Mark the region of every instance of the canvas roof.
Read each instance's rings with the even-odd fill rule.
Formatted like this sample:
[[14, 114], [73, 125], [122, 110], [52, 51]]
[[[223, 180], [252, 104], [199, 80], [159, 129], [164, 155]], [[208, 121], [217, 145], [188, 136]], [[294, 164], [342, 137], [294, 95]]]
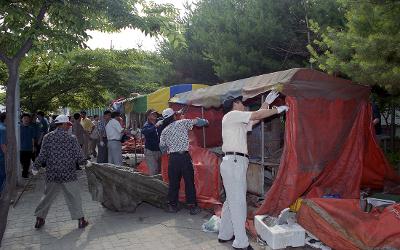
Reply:
[[219, 107], [228, 96], [232, 96], [236, 97], [242, 95], [245, 100], [259, 95], [269, 91], [275, 89], [287, 96], [293, 96], [299, 98], [313, 98], [336, 99], [343, 99], [366, 98], [369, 94], [369, 87], [362, 85], [353, 83], [349, 80], [338, 78], [316, 70], [304, 68], [296, 68], [292, 69], [256, 76], [216, 85], [201, 89], [179, 94], [169, 101], [175, 103], [207, 107]]

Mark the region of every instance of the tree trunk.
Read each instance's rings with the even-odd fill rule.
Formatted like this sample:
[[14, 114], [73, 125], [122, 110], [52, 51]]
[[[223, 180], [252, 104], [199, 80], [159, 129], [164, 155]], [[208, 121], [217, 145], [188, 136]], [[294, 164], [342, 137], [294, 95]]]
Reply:
[[[0, 59], [7, 64], [9, 77], [7, 81], [6, 100], [6, 107], [7, 111], [6, 122], [6, 131], [7, 129], [6, 138], [7, 143], [6, 162], [6, 184], [0, 202], [0, 247], [6, 227], [10, 202], [15, 193], [16, 182], [18, 163], [18, 158], [17, 137], [16, 132], [18, 131], [16, 118], [19, 112], [19, 66], [22, 59], [31, 48], [33, 44], [33, 36], [30, 36], [23, 44], [16, 54], [11, 58], [7, 57], [3, 51], [0, 51]], [[50, 5], [49, 1], [44, 1], [36, 18], [36, 23], [34, 29], [38, 30]]]
[[15, 97], [17, 84], [19, 84], [19, 78], [18, 73], [19, 61], [16, 59], [12, 59], [9, 64], [7, 64], [9, 76], [7, 83], [6, 98], [7, 115], [6, 118], [6, 136], [7, 142], [6, 165], [6, 183], [5, 187], [3, 191], [3, 195], [0, 200], [0, 246], [6, 227], [9, 208], [11, 199], [15, 194], [16, 180], [17, 158], [15, 157], [17, 153], [16, 122], [16, 115]]

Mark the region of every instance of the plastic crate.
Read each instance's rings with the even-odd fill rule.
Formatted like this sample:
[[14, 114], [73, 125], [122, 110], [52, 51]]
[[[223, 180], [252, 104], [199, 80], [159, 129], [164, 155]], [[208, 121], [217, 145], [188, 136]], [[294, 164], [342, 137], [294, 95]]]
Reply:
[[289, 247], [289, 246], [294, 247], [300, 247], [305, 245], [305, 230], [300, 225], [296, 223], [292, 225], [285, 224], [283, 225], [277, 225], [269, 227], [262, 221], [266, 216], [261, 215], [257, 215], [254, 220], [256, 231], [260, 238], [267, 242], [268, 246], [273, 249], [279, 249]]

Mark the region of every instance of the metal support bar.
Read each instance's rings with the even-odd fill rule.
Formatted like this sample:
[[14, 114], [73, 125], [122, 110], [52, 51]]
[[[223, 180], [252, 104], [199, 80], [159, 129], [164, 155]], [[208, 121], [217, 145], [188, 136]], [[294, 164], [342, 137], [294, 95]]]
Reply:
[[[265, 145], [264, 147], [265, 142], [264, 133], [264, 125], [265, 127], [264, 119], [262, 119], [261, 124], [261, 164], [263, 168], [264, 166], [264, 161], [265, 151], [264, 149]], [[264, 95], [262, 95], [261, 98], [261, 106], [264, 102]]]
[[[203, 148], [206, 148], [206, 139], [205, 128], [203, 125], [202, 129], [203, 139]], [[204, 107], [201, 108], [202, 115], [202, 119], [204, 119]]]

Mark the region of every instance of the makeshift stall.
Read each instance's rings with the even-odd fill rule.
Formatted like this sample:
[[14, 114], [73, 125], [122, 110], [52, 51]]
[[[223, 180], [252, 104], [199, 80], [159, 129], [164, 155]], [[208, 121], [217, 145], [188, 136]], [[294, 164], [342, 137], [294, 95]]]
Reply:
[[[255, 102], [263, 99], [264, 95], [273, 88], [278, 90], [285, 98], [285, 102], [290, 108], [286, 115], [284, 141], [284, 146], [276, 178], [272, 186], [265, 196], [265, 200], [256, 214], [267, 214], [275, 216], [295, 202], [300, 196], [305, 199], [300, 207], [298, 218], [300, 224], [331, 247], [338, 249], [371, 249], [376, 247], [392, 249], [400, 249], [400, 213], [398, 203], [381, 210], [375, 210], [371, 213], [364, 213], [360, 207], [360, 188], [383, 189], [388, 182], [398, 187], [400, 179], [388, 163], [375, 138], [372, 122], [371, 106], [369, 102], [370, 88], [347, 80], [334, 77], [312, 69], [291, 69], [213, 86], [201, 91], [194, 91], [178, 95], [171, 100], [172, 105], [192, 105], [203, 111], [206, 117], [209, 112], [218, 114], [218, 108], [228, 95], [236, 96], [243, 95], [245, 102]], [[261, 161], [249, 165], [248, 183], [264, 181], [264, 167], [266, 163], [264, 147], [265, 139], [262, 134], [260, 146]], [[213, 146], [220, 141], [220, 126], [206, 131], [207, 138], [213, 138]], [[263, 127], [260, 133], [265, 133]], [[252, 187], [248, 187], [249, 192]]]
[[[195, 179], [197, 198], [200, 206], [204, 208], [213, 208], [221, 206], [219, 195], [220, 187], [221, 187], [218, 168], [219, 168], [219, 161], [217, 157], [208, 150], [198, 147], [198, 143], [194, 141], [195, 137], [191, 134], [191, 146], [189, 151], [191, 155], [195, 171]], [[167, 108], [169, 99], [175, 95], [175, 94], [206, 87], [208, 85], [196, 84], [183, 84], [161, 89], [146, 96], [140, 96], [132, 99], [132, 112], [142, 114], [151, 108], [160, 113], [166, 108]], [[168, 182], [168, 163], [167, 155], [164, 155], [162, 161], [162, 177], [163, 181]], [[146, 162], [142, 161], [138, 166], [137, 170], [143, 173], [148, 173]], [[184, 182], [182, 181], [181, 185], [180, 200], [184, 201]], [[185, 114], [195, 114], [187, 111], [186, 109]], [[201, 117], [200, 113], [195, 116]]]
[[[145, 116], [145, 112], [149, 109], [153, 109], [160, 113], [166, 108], [168, 107], [168, 103], [169, 99], [178, 93], [184, 92], [201, 88], [207, 87], [207, 85], [201, 84], [181, 84], [168, 87], [162, 88], [152, 93], [145, 95], [140, 95], [123, 100], [120, 103], [120, 105], [126, 118], [126, 123], [128, 127], [135, 131], [142, 127], [146, 120]], [[144, 141], [140, 134], [126, 142], [123, 149], [125, 153], [143, 153]]]
[[[230, 96], [237, 97], [243, 95], [243, 88], [260, 77], [251, 77], [208, 87], [208, 88], [201, 89], [179, 94], [170, 100], [170, 106], [176, 110], [186, 107], [185, 118], [191, 118], [200, 117], [208, 119], [211, 124], [205, 128], [198, 128], [193, 130], [194, 136], [193, 140], [196, 145], [208, 148], [221, 153], [220, 146], [222, 145], [221, 128], [221, 121], [224, 114], [221, 107], [224, 100]], [[248, 145], [250, 160], [247, 177], [248, 191], [260, 196], [264, 196], [266, 184], [264, 176], [265, 168], [269, 169], [268, 176], [273, 179], [278, 165], [281, 153], [281, 138], [280, 133], [281, 127], [281, 116], [274, 116], [261, 122], [261, 124], [254, 127], [252, 132], [248, 136]], [[249, 99], [244, 102], [251, 107], [259, 107], [263, 101], [263, 96], [261, 95]], [[279, 81], [274, 83], [279, 84]]]
[[[331, 247], [339, 249], [399, 248], [400, 244], [400, 220], [397, 214], [399, 205], [393, 205], [380, 212], [365, 213], [360, 206], [360, 188], [383, 189], [386, 181], [399, 184], [400, 179], [389, 165], [376, 141], [372, 121], [371, 106], [369, 102], [370, 88], [309, 69], [297, 69], [269, 74], [269, 81], [259, 79], [245, 86], [243, 90], [244, 98], [251, 98], [271, 89], [277, 79], [282, 85], [281, 92], [286, 96], [285, 100], [290, 109], [286, 118], [285, 145], [276, 180], [274, 182], [257, 214], [278, 215], [281, 210], [292, 204], [301, 196], [305, 199], [298, 215], [299, 222], [302, 226]], [[387, 224], [387, 228], [375, 228], [391, 220], [391, 225]]]

